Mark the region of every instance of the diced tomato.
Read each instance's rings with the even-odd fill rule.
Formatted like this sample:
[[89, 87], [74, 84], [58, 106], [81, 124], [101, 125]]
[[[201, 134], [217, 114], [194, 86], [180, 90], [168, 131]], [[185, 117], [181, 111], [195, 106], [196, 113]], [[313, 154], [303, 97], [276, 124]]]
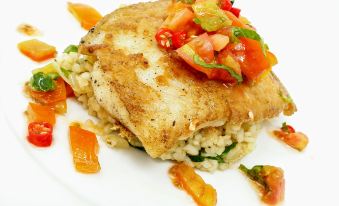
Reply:
[[212, 43], [207, 33], [205, 33], [195, 38], [187, 44], [206, 62], [207, 63], [211, 63], [214, 59], [214, 51]]
[[246, 76], [248, 80], [252, 81], [256, 79], [258, 77], [266, 70], [270, 68], [270, 64], [263, 53], [262, 50], [260, 43], [257, 41], [252, 39], [241, 37], [239, 38], [240, 42], [236, 43], [228, 44], [226, 47], [224, 52], [229, 54], [230, 55], [240, 64], [242, 73]]
[[296, 132], [290, 133], [276, 130], [276, 131], [273, 132], [275, 136], [284, 142], [288, 145], [297, 150], [300, 151], [304, 150], [308, 144], [308, 137], [304, 134], [300, 132]]
[[45, 106], [33, 103], [29, 103], [27, 110], [27, 115], [28, 121], [29, 123], [36, 122], [46, 122], [52, 125], [54, 125], [56, 121], [55, 114], [54, 110], [49, 106]]
[[18, 46], [19, 50], [25, 55], [31, 59], [38, 62], [44, 61], [51, 58], [55, 57], [56, 53], [56, 48], [43, 42], [36, 39], [32, 39], [30, 40], [24, 41], [19, 43]]
[[49, 104], [66, 100], [66, 89], [64, 80], [62, 78], [58, 78], [56, 81], [56, 87], [54, 90], [46, 92], [39, 91], [35, 91], [30, 88], [30, 86], [27, 86], [27, 89], [29, 94], [33, 99], [42, 104]]
[[262, 201], [267, 204], [271, 205], [275, 205], [281, 202], [284, 198], [285, 188], [285, 184], [284, 173], [282, 169], [274, 166], [266, 165], [259, 165], [255, 166], [251, 169], [247, 169], [244, 165], [240, 165], [239, 169], [247, 175], [256, 185], [258, 189], [261, 194]]
[[229, 11], [225, 11], [226, 14], [228, 18], [232, 20], [232, 26], [234, 26], [242, 28], [252, 29], [252, 28], [248, 26], [241, 21], [240, 20], [240, 19], [231, 12]]
[[229, 42], [229, 37], [225, 35], [219, 34], [214, 34], [209, 36], [212, 43], [213, 47], [215, 51], [220, 51], [226, 47], [226, 46]]
[[230, 9], [230, 13], [231, 11], [238, 19], [240, 16], [241, 9], [233, 7]]
[[27, 140], [34, 145], [40, 147], [47, 147], [51, 145], [52, 141], [53, 126], [50, 124], [46, 122], [31, 122], [28, 126], [28, 133]]
[[230, 0], [221, 0], [220, 3], [220, 8], [226, 11], [227, 11], [231, 10], [232, 6], [233, 6]]
[[155, 37], [157, 41], [158, 45], [160, 45], [162, 48], [169, 49], [172, 47], [172, 41], [173, 33], [170, 29], [162, 28], [157, 32], [157, 33]]
[[181, 47], [186, 43], [187, 33], [187, 32], [182, 31], [180, 32], [174, 32], [172, 39], [172, 43], [174, 48], [176, 49]]
[[99, 164], [97, 155], [99, 146], [97, 140], [96, 135], [93, 133], [83, 129], [77, 126], [70, 126], [70, 142], [73, 158], [73, 160], [76, 170], [83, 173], [96, 173], [100, 171], [100, 164]]
[[167, 28], [175, 32], [178, 31], [183, 31], [187, 24], [188, 24], [193, 21], [194, 15], [194, 14], [190, 9], [186, 8], [176, 12], [173, 16], [169, 16], [168, 19], [166, 19], [162, 27]]
[[68, 5], [68, 9], [79, 22], [84, 29], [88, 30], [95, 26], [98, 21], [102, 19], [102, 16], [97, 10], [90, 6], [85, 4], [77, 3], [70, 3], [69, 1]]
[[66, 93], [66, 97], [74, 97], [75, 96], [73, 88], [67, 83], [65, 82]]
[[203, 179], [197, 174], [195, 172], [193, 168], [183, 163], [182, 163], [174, 165], [170, 170], [169, 173], [175, 186], [182, 188], [192, 197], [199, 206], [215, 206], [217, 202], [217, 194], [215, 189], [210, 185], [205, 183]]

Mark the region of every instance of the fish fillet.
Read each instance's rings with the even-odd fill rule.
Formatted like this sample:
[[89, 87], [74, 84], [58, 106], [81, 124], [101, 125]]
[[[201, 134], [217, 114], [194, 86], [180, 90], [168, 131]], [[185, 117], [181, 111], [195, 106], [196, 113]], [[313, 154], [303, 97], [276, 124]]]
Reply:
[[244, 84], [233, 87], [229, 87], [221, 82], [209, 80], [202, 74], [193, 70], [173, 52], [164, 51], [159, 48], [154, 38], [156, 32], [166, 17], [167, 10], [171, 2], [167, 0], [155, 1], [157, 2], [141, 3], [121, 8], [106, 16], [80, 41], [80, 53], [95, 57], [96, 61], [92, 73], [92, 85], [96, 99], [103, 108], [136, 136], [142, 143], [149, 155], [155, 158], [172, 148], [177, 141], [188, 138], [197, 130], [207, 127], [215, 127], [223, 125], [227, 122], [235, 125], [247, 122], [254, 122], [272, 118], [283, 112], [289, 116], [297, 110], [294, 104], [285, 102], [281, 95], [288, 95], [286, 90], [275, 75], [271, 73], [252, 85]]

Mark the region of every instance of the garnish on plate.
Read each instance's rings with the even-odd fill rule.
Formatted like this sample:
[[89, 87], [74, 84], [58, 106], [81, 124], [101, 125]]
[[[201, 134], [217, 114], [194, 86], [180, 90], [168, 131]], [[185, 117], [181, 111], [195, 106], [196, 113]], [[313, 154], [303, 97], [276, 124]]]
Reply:
[[19, 43], [18, 46], [19, 50], [26, 56], [33, 60], [33, 61], [40, 62], [53, 58], [56, 54], [56, 49], [55, 47], [43, 42], [36, 39], [32, 39], [30, 40], [24, 41]]
[[89, 30], [96, 25], [97, 22], [101, 19], [102, 19], [102, 16], [97, 10], [90, 6], [85, 4], [77, 3], [73, 3], [69, 2], [68, 5], [68, 9], [72, 14], [80, 23], [83, 28], [87, 30]]
[[39, 28], [37, 28], [32, 25], [26, 23], [22, 23], [24, 24], [20, 24], [17, 28], [17, 31], [28, 36], [36, 36], [41, 34], [41, 32], [37, 29]]
[[69, 127], [70, 133], [70, 141], [71, 149], [73, 157], [73, 160], [76, 170], [82, 173], [96, 173], [100, 171], [100, 166], [97, 155], [99, 147], [96, 136], [95, 134], [89, 131], [83, 129], [78, 125], [74, 124]]
[[274, 136], [275, 136], [293, 148], [299, 151], [303, 151], [306, 147], [307, 146], [309, 141], [307, 136], [304, 133], [300, 132], [296, 132], [294, 128], [290, 125], [288, 125], [285, 121], [280, 129], [281, 130], [277, 130], [273, 131]]
[[240, 9], [233, 7], [234, 2], [229, 0], [224, 0], [218, 1], [212, 0], [192, 1], [175, 1], [169, 10], [169, 15], [158, 31], [155, 37], [160, 47], [169, 50], [176, 50], [179, 56], [188, 64], [196, 70], [205, 74], [208, 79], [217, 80], [221, 81], [230, 85], [240, 84], [246, 80], [252, 82], [260, 79], [261, 76], [266, 75], [277, 62], [275, 55], [271, 53], [261, 37], [249, 23], [247, 19], [240, 17]]
[[255, 185], [260, 193], [261, 198], [264, 203], [271, 205], [275, 205], [281, 202], [284, 198], [285, 188], [285, 184], [284, 173], [282, 169], [274, 166], [266, 165], [257, 165], [248, 170], [245, 166], [241, 164], [239, 168], [248, 178], [252, 180]]
[[199, 206], [215, 206], [217, 202], [217, 194], [215, 189], [210, 185], [205, 183], [203, 179], [197, 174], [195, 172], [193, 168], [183, 163], [179, 163], [170, 168], [169, 173], [174, 185], [185, 190], [189, 195], [191, 195], [194, 200], [198, 205]]

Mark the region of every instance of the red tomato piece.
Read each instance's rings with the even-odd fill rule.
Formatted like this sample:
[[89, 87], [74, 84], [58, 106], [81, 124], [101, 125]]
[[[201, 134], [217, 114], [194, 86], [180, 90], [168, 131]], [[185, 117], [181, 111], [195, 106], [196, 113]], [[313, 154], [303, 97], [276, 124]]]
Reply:
[[29, 142], [36, 146], [41, 147], [46, 147], [50, 146], [52, 142], [52, 138], [53, 126], [50, 124], [46, 122], [33, 122], [28, 125], [28, 134], [27, 138]]
[[214, 51], [212, 42], [207, 33], [205, 33], [195, 38], [187, 44], [207, 63], [211, 63], [214, 59]]
[[282, 169], [278, 167], [267, 165], [259, 165], [255, 166], [251, 169], [246, 168], [244, 165], [240, 165], [239, 169], [247, 175], [247, 177], [251, 179], [256, 185], [260, 193], [261, 193], [262, 201], [267, 204], [272, 205], [276, 205], [284, 199], [285, 188], [285, 184], [284, 173]]
[[170, 29], [162, 28], [157, 32], [157, 33], [155, 37], [157, 41], [157, 42], [162, 48], [169, 49], [172, 47], [172, 41], [173, 33]]
[[187, 36], [187, 32], [181, 31], [183, 32], [176, 32], [173, 34], [172, 41], [173, 47], [176, 49], [181, 47], [185, 44]]
[[247, 38], [242, 37], [238, 39], [241, 41], [239, 43], [235, 43], [229, 44], [227, 45], [224, 52], [225, 52], [230, 55], [240, 64], [242, 73], [246, 76], [248, 80], [252, 81], [256, 79], [258, 77], [266, 70], [270, 68], [270, 64], [263, 53], [259, 41], [254, 40]]
[[75, 96], [74, 91], [71, 86], [67, 83], [65, 82], [66, 95], [67, 99], [69, 97], [74, 97]]

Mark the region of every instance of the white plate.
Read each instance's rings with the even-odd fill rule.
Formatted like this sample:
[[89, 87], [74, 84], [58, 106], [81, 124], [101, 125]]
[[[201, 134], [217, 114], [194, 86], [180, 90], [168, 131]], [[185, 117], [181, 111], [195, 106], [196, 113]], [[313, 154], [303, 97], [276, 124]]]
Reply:
[[[51, 203], [48, 194], [52, 191], [58, 191], [52, 187], [61, 187], [60, 197], [65, 205], [133, 205], [195, 205], [191, 198], [184, 192], [175, 188], [172, 184], [167, 173], [172, 163], [152, 159], [143, 153], [132, 149], [126, 150], [110, 149], [99, 139], [100, 149], [99, 158], [102, 169], [98, 175], [84, 175], [74, 171], [68, 140], [67, 123], [77, 120], [83, 121], [91, 117], [74, 101], [68, 101], [69, 110], [67, 116], [59, 116], [55, 129], [53, 146], [46, 149], [35, 148], [25, 140], [26, 124], [23, 114], [29, 100], [23, 96], [22, 87], [31, 74], [31, 70], [42, 65], [34, 63], [19, 53], [15, 44], [29, 38], [16, 32], [16, 27], [21, 23], [26, 22], [36, 26], [44, 33], [39, 39], [56, 46], [60, 53], [68, 44], [76, 44], [86, 33], [66, 9], [66, 1], [50, 1], [34, 0], [26, 1], [12, 0], [1, 6], [1, 51], [0, 55], [1, 87], [1, 106], [5, 119], [4, 134], [11, 134], [2, 137], [0, 142], [3, 147], [8, 146], [4, 151], [12, 151], [6, 158], [7, 162], [16, 161], [12, 164], [22, 164], [29, 161], [27, 171], [15, 171], [6, 173], [7, 184], [0, 186], [5, 193], [0, 194], [0, 201], [9, 205], [22, 204], [21, 200], [8, 194], [13, 192], [26, 194], [25, 205], [47, 205]], [[336, 131], [336, 120], [338, 116], [338, 92], [339, 86], [337, 82], [338, 64], [334, 62], [338, 56], [338, 31], [333, 28], [336, 24], [333, 20], [339, 19], [335, 9], [339, 5], [334, 1], [314, 1], [301, 1], [289, 3], [285, 1], [252, 1], [238, 0], [237, 5], [253, 23], [279, 58], [280, 62], [274, 69], [292, 95], [300, 111], [290, 118], [281, 117], [266, 125], [258, 140], [256, 150], [242, 161], [245, 165], [270, 164], [282, 167], [285, 171], [286, 185], [286, 196], [284, 205], [336, 205], [338, 201], [331, 186], [339, 183], [337, 162], [339, 137]], [[205, 181], [213, 185], [218, 193], [218, 205], [242, 206], [247, 205], [261, 205], [256, 193], [245, 178], [235, 168], [225, 171], [211, 174], [200, 172]], [[267, 134], [271, 127], [278, 126], [285, 119], [297, 128], [310, 136], [310, 143], [305, 152], [299, 153], [280, 143]], [[81, 2], [92, 5], [104, 14], [114, 10], [121, 4], [138, 2], [134, 0], [121, 2], [111, 1], [86, 1]], [[36, 185], [30, 182], [31, 191], [18, 187], [12, 187], [12, 183], [18, 185], [16, 173], [35, 180]], [[35, 166], [33, 161], [37, 162], [42, 172], [49, 175], [42, 178], [31, 172]], [[32, 193], [47, 179], [51, 188], [40, 188], [39, 197]], [[25, 156], [15, 157], [15, 151], [19, 153], [25, 152]], [[13, 137], [18, 140], [13, 144]]]

